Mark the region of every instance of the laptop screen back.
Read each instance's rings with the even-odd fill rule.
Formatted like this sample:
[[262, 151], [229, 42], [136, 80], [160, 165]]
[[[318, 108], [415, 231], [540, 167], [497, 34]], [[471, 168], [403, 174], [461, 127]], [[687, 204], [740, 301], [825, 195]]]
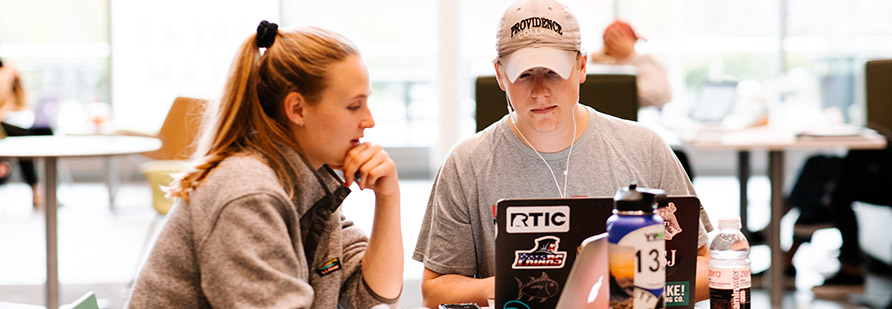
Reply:
[[[555, 308], [561, 295], [566, 289], [567, 280], [583, 243], [589, 237], [606, 232], [606, 219], [613, 214], [613, 198], [566, 198], [562, 199], [506, 199], [498, 202], [496, 210], [497, 225], [495, 267], [495, 306], [500, 309], [523, 308]], [[696, 197], [669, 197], [669, 203], [658, 208], [658, 213], [664, 218], [666, 230], [666, 283], [667, 308], [693, 308], [699, 215], [700, 203]]]
[[690, 115], [692, 119], [700, 122], [713, 123], [720, 122], [733, 111], [733, 108], [736, 101], [736, 82], [707, 82], [701, 86], [696, 103], [692, 108]]

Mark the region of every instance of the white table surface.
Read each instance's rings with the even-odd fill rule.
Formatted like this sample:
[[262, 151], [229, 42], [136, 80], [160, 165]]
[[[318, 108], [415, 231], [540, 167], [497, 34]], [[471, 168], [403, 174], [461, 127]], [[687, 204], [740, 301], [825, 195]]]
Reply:
[[0, 140], [0, 158], [11, 158], [84, 157], [111, 156], [148, 152], [160, 148], [162, 142], [155, 138], [128, 136], [100, 135], [78, 135], [74, 136], [58, 135], [51, 136], [32, 136], [8, 137]]
[[43, 207], [46, 217], [47, 257], [46, 308], [59, 308], [58, 290], [58, 278], [57, 226], [56, 217], [57, 206], [56, 199], [56, 164], [58, 158], [99, 157], [105, 157], [141, 153], [152, 151], [161, 147], [161, 140], [154, 138], [123, 136], [97, 135], [80, 135], [74, 136], [55, 135], [51, 136], [35, 136], [7, 137], [0, 140], [0, 158], [20, 158], [43, 159], [45, 163], [44, 170], [45, 194]]

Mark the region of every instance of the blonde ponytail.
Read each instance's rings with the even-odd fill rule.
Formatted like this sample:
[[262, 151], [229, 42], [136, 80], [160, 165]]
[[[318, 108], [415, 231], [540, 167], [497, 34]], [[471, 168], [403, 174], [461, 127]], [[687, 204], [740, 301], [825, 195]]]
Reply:
[[[287, 146], [300, 153], [300, 146], [290, 130], [290, 123], [283, 110], [284, 97], [291, 92], [301, 93], [311, 105], [317, 103], [323, 90], [327, 87], [328, 69], [331, 65], [359, 52], [356, 47], [345, 38], [335, 33], [315, 27], [306, 27], [290, 31], [276, 31], [262, 36], [263, 41], [272, 40], [258, 45], [258, 35], [252, 35], [242, 44], [232, 64], [222, 97], [217, 108], [208, 108], [209, 112], [216, 110], [213, 115], [206, 118], [203, 124], [204, 132], [198, 147], [199, 156], [190, 170], [175, 180], [168, 189], [169, 196], [188, 200], [188, 193], [197, 187], [221, 161], [230, 156], [241, 155], [257, 155], [269, 165], [276, 174], [289, 196], [293, 196], [293, 186], [296, 181], [296, 165], [303, 163], [286, 160]], [[262, 54], [259, 45], [268, 46]]]

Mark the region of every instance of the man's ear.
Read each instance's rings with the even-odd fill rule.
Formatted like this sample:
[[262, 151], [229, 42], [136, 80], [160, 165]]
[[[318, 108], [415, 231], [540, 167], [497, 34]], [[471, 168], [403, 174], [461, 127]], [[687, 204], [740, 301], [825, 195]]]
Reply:
[[581, 56], [581, 62], [579, 70], [579, 83], [581, 84], [585, 82], [587, 73], [587, 68], [586, 68], [588, 56], [587, 54], [583, 53]]
[[289, 120], [290, 121], [300, 127], [304, 126], [306, 122], [305, 116], [305, 112], [307, 105], [305, 98], [298, 92], [290, 92], [285, 98], [283, 104], [284, 104], [283, 109]]
[[494, 66], [496, 76], [499, 86], [501, 90], [506, 91], [506, 89], [504, 85], [502, 80], [503, 74], [501, 74], [500, 63], [495, 61]]

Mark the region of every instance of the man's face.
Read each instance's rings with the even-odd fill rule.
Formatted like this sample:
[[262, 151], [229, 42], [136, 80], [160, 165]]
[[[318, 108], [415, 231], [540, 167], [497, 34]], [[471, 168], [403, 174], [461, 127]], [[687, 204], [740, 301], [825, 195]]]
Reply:
[[585, 81], [585, 68], [586, 56], [580, 56], [575, 67], [568, 79], [564, 79], [550, 69], [539, 67], [530, 69], [522, 72], [513, 83], [506, 77], [498, 62], [495, 66], [501, 88], [506, 91], [517, 114], [518, 119], [517, 124], [525, 132], [549, 133], [564, 127], [572, 127], [571, 113], [578, 100], [580, 84]]

